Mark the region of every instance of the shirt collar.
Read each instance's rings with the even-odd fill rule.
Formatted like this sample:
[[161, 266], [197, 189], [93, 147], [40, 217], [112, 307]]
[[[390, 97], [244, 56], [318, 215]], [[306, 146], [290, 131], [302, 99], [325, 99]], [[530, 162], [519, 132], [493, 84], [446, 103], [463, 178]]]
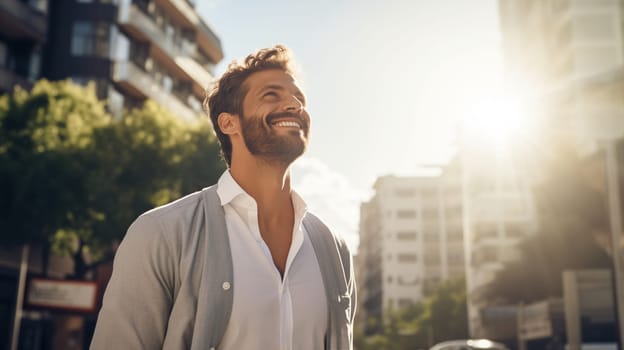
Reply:
[[235, 198], [240, 195], [248, 195], [240, 186], [234, 179], [228, 168], [221, 176], [218, 181], [217, 192], [222, 206], [229, 204]]
[[[221, 176], [218, 181], [217, 192], [222, 206], [229, 204], [239, 196], [247, 197], [255, 203], [252, 197], [244, 191], [232, 176], [228, 168]], [[307, 204], [303, 199], [296, 191], [292, 190], [291, 193], [291, 197], [295, 213], [296, 216], [303, 217], [307, 210]]]

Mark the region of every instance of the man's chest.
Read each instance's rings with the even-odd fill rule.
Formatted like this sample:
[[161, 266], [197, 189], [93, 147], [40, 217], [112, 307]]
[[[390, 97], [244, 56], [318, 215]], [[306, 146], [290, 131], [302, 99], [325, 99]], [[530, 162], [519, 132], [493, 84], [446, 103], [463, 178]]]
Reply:
[[[228, 224], [228, 228], [232, 253], [233, 273], [233, 303], [232, 312], [226, 335], [227, 342], [234, 347], [246, 348], [252, 344], [245, 344], [241, 336], [254, 341], [252, 348], [298, 349], [305, 344], [321, 344], [325, 334], [328, 320], [326, 295], [320, 269], [314, 251], [304, 232], [300, 232], [302, 238], [298, 245], [291, 247], [283, 278], [273, 262], [267, 245], [262, 241], [257, 241], [252, 234], [243, 228]], [[237, 340], [230, 339], [236, 334]]]

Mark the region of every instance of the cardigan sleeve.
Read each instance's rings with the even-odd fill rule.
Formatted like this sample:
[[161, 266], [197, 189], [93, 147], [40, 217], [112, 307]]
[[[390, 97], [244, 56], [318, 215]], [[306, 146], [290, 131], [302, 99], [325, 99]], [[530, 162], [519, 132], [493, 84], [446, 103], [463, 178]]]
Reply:
[[173, 298], [176, 264], [174, 253], [164, 236], [156, 217], [144, 214], [131, 225], [118, 250], [114, 259], [112, 276], [106, 289], [91, 345], [92, 350], [117, 349], [161, 349], [164, 340]]

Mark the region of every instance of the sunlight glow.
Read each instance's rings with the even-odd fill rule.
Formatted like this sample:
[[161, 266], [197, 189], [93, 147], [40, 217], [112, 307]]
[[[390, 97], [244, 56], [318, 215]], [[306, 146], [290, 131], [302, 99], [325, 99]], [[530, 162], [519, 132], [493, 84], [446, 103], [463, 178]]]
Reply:
[[462, 126], [464, 130], [471, 139], [493, 143], [493, 146], [500, 147], [513, 141], [517, 141], [518, 138], [531, 131], [531, 107], [529, 101], [518, 94], [504, 93], [493, 93], [484, 98], [478, 99], [465, 115], [462, 121]]

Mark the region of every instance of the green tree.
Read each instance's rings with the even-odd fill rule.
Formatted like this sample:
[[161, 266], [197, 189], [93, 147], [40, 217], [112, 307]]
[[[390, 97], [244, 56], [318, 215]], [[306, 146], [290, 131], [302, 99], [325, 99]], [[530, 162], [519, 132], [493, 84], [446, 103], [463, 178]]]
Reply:
[[387, 349], [426, 349], [439, 342], [454, 339], [466, 339], [468, 335], [468, 329], [465, 279], [459, 278], [444, 282], [434, 290], [433, 294], [421, 302], [398, 310], [389, 309], [384, 312], [384, 334], [377, 334], [366, 338], [362, 333], [356, 333], [355, 342], [358, 350]]
[[[95, 264], [112, 258], [111, 244], [120, 241], [131, 222], [141, 213], [214, 183], [225, 167], [219, 158], [219, 146], [206, 119], [193, 123], [183, 122], [165, 109], [152, 102], [147, 102], [142, 108], [131, 110], [109, 127], [100, 129], [95, 135], [95, 141], [85, 154], [85, 160], [93, 169], [87, 177], [91, 194], [85, 204], [91, 215], [85, 215], [86, 220], [75, 226], [69, 237], [66, 231], [58, 231], [57, 239], [57, 253], [74, 255], [76, 263], [76, 275], [82, 275]], [[83, 258], [86, 252], [96, 260], [88, 265]], [[69, 243], [78, 239], [78, 247]]]
[[105, 111], [102, 103], [98, 101], [92, 88], [86, 90], [68, 82], [53, 83], [45, 81], [38, 82], [30, 92], [17, 88], [14, 93], [0, 96], [0, 174], [0, 229], [2, 233], [0, 240], [3, 244], [19, 244], [37, 242], [46, 244], [50, 236], [63, 227], [68, 226], [77, 208], [75, 204], [80, 203], [85, 189], [85, 183], [82, 175], [86, 170], [77, 155], [92, 145], [94, 131], [111, 123], [111, 118]]
[[74, 260], [74, 278], [82, 278], [93, 267], [112, 258], [116, 241], [120, 241], [131, 222], [142, 212], [214, 183], [225, 167], [218, 157], [218, 145], [207, 120], [187, 124], [154, 103], [148, 102], [141, 108], [128, 111], [119, 119], [112, 118], [105, 112], [104, 105], [96, 98], [93, 86], [86, 89], [68, 82], [52, 82], [41, 81], [29, 92], [17, 89], [13, 94], [0, 97], [0, 193], [2, 197], [0, 223], [3, 234], [0, 238], [0, 244], [37, 243], [49, 244], [55, 253], [72, 256]]
[[[424, 307], [424, 311], [415, 321], [416, 334], [421, 342], [420, 344], [429, 346], [442, 341], [456, 339], [466, 339], [468, 336], [468, 326], [466, 296], [466, 286], [464, 278], [458, 278], [446, 282], [440, 285], [432, 296], [426, 300]], [[425, 345], [421, 340], [426, 340]]]

